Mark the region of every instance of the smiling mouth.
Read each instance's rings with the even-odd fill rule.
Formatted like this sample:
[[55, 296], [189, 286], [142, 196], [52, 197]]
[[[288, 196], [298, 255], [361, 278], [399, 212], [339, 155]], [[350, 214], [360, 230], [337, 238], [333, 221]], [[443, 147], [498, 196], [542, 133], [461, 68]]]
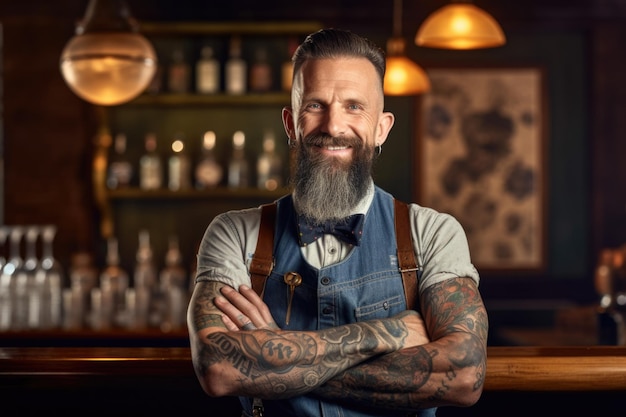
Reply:
[[350, 147], [348, 146], [326, 146], [325, 149], [332, 151], [336, 151], [348, 149]]

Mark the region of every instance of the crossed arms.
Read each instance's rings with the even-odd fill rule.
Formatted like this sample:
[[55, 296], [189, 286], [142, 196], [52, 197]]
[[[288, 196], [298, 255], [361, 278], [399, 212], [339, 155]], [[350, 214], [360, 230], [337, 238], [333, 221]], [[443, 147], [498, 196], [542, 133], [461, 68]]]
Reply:
[[469, 278], [454, 278], [428, 287], [420, 297], [423, 317], [411, 310], [390, 318], [356, 323], [315, 331], [282, 331], [275, 323], [267, 307], [252, 289], [242, 286], [238, 292], [224, 284], [213, 282], [197, 282], [188, 310], [188, 322], [194, 368], [204, 390], [211, 396], [240, 395], [263, 398], [278, 399], [304, 394], [315, 395], [323, 399], [353, 406], [364, 406], [382, 409], [410, 410], [445, 405], [469, 406], [477, 401], [482, 391], [486, 362], [487, 316], [475, 282]]

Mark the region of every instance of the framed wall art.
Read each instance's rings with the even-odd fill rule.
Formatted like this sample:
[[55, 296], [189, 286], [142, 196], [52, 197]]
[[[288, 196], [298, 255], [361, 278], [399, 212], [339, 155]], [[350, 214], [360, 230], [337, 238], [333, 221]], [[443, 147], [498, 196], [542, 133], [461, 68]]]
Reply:
[[547, 126], [545, 80], [544, 71], [537, 67], [514, 67], [510, 68], [434, 68], [428, 70], [432, 88], [422, 99], [419, 111], [418, 137], [415, 155], [416, 178], [415, 183], [416, 200], [419, 204], [449, 213], [457, 218], [466, 231], [473, 262], [481, 270], [543, 270], [546, 262], [546, 189], [547, 183], [546, 160]]

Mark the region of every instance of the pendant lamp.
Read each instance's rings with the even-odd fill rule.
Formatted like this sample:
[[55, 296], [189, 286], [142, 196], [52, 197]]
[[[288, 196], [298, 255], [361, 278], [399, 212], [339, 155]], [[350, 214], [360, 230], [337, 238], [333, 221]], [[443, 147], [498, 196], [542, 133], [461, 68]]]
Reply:
[[477, 49], [503, 46], [506, 42], [506, 38], [498, 22], [489, 14], [468, 1], [456, 0], [432, 13], [419, 28], [414, 41], [418, 46], [447, 49]]
[[405, 53], [405, 41], [401, 36], [402, 4], [402, 0], [394, 0], [393, 37], [388, 40], [387, 45], [386, 71], [384, 81], [384, 91], [385, 95], [394, 96], [404, 96], [421, 94], [427, 92], [430, 88], [430, 83], [427, 75], [421, 67], [407, 57]]
[[154, 76], [157, 66], [156, 54], [150, 42], [138, 32], [137, 22], [132, 18], [129, 9], [123, 0], [90, 0], [84, 18], [76, 27], [76, 35], [69, 40], [61, 55], [60, 68], [64, 79], [72, 91], [84, 100], [97, 105], [109, 106], [121, 104], [132, 100], [144, 91]]

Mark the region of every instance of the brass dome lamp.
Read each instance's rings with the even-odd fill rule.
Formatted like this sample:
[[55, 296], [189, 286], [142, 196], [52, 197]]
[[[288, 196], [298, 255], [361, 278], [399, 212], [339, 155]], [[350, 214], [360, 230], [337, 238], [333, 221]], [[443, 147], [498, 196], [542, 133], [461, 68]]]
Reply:
[[75, 36], [69, 40], [61, 55], [60, 68], [64, 79], [72, 91], [83, 99], [97, 105], [109, 106], [121, 104], [130, 101], [142, 93], [151, 82], [157, 67], [157, 56], [150, 42], [138, 32], [138, 24], [131, 16], [129, 9], [123, 0], [90, 0], [84, 18], [77, 24]]
[[447, 49], [475, 49], [497, 47], [506, 44], [506, 39], [502, 29], [498, 22], [488, 13], [466, 0], [455, 0], [451, 3], [437, 10], [428, 16], [417, 32], [415, 39], [416, 46]]

